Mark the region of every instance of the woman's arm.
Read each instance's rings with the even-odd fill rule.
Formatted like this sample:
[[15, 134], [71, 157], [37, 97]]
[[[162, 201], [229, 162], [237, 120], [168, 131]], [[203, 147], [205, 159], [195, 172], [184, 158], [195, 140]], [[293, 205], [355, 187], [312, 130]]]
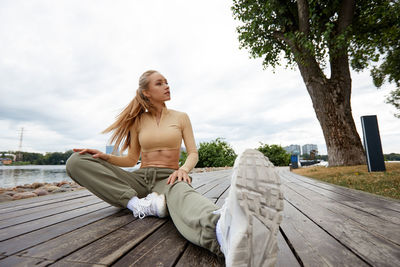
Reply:
[[184, 143], [188, 154], [187, 158], [184, 164], [184, 165], [179, 168], [187, 172], [188, 173], [195, 167], [198, 161], [198, 153], [193, 133], [192, 125], [188, 116], [186, 113], [184, 113], [182, 122], [183, 126], [182, 130]]
[[189, 117], [186, 113], [183, 113], [183, 117], [181, 122], [182, 124], [182, 132], [183, 138], [188, 155], [184, 164], [184, 165], [170, 175], [167, 181], [167, 184], [173, 184], [176, 180], [180, 181], [184, 181], [190, 184], [191, 180], [188, 174], [196, 165], [198, 161], [198, 154], [192, 128]]
[[141, 147], [140, 146], [138, 139], [138, 134], [135, 130], [131, 129], [130, 131], [131, 137], [130, 146], [128, 150], [128, 154], [125, 156], [119, 156], [113, 155], [111, 154], [107, 160], [110, 163], [117, 166], [124, 167], [131, 167], [136, 165], [138, 161], [140, 154]]

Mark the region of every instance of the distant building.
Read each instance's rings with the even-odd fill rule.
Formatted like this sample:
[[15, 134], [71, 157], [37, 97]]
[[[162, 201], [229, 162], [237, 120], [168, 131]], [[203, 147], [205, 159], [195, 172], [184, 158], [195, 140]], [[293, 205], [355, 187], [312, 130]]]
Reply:
[[306, 144], [302, 146], [302, 151], [303, 151], [302, 153], [303, 155], [306, 154], [310, 155], [313, 150], [315, 151], [315, 154], [319, 154], [316, 152], [318, 152], [318, 148], [316, 144]]
[[120, 155], [119, 149], [118, 149], [113, 153], [114, 146], [113, 145], [109, 145], [107, 146], [106, 147], [106, 154]]
[[285, 151], [289, 153], [290, 154], [294, 154], [299, 155], [301, 154], [300, 145], [294, 144], [292, 144], [289, 146], [284, 147]]

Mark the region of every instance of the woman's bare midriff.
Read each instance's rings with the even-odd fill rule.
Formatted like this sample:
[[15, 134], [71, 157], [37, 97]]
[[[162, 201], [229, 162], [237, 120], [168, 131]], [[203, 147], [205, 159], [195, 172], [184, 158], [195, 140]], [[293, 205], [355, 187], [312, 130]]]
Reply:
[[180, 149], [172, 149], [168, 150], [159, 150], [148, 152], [142, 152], [141, 155], [141, 168], [148, 167], [161, 167], [165, 168], [178, 169], [179, 167]]

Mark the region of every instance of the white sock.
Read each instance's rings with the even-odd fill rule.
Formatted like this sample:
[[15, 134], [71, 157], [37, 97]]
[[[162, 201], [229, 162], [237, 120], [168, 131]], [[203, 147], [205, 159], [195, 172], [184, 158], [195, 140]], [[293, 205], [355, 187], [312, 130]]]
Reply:
[[127, 208], [131, 210], [132, 211], [134, 211], [134, 207], [137, 202], [139, 199], [137, 196], [133, 196], [135, 197], [132, 197], [129, 201], [127, 205]]
[[216, 234], [217, 240], [221, 248], [221, 251], [225, 254], [224, 250], [223, 252], [222, 249], [222, 244], [223, 240], [221, 228], [220, 223], [221, 219], [220, 218], [217, 222], [216, 227]]

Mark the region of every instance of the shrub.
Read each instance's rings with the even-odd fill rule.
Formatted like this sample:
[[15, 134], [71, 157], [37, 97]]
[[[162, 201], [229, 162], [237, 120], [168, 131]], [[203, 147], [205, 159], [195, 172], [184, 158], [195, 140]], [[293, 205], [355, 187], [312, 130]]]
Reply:
[[198, 150], [199, 156], [199, 160], [196, 167], [216, 167], [233, 166], [235, 160], [237, 155], [231, 146], [225, 141], [224, 142], [222, 138], [218, 138], [214, 140], [209, 142], [201, 142]]
[[260, 146], [256, 149], [258, 150], [264, 154], [275, 166], [288, 166], [290, 162], [290, 154], [289, 154], [279, 145], [271, 144], [273, 145], [264, 144], [260, 141]]

